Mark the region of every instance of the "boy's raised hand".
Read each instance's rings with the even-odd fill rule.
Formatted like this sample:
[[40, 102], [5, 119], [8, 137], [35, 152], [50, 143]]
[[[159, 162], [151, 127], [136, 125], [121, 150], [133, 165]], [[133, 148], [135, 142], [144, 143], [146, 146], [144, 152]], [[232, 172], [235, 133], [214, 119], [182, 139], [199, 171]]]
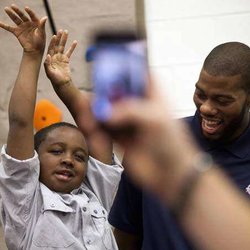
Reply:
[[13, 26], [9, 25], [0, 22], [0, 27], [10, 32], [15, 35], [23, 48], [24, 52], [31, 53], [43, 53], [45, 46], [46, 42], [45, 25], [47, 18], [48, 17], [44, 17], [40, 19], [37, 16], [29, 7], [25, 7], [26, 14], [21, 9], [13, 4], [9, 7], [5, 7], [5, 11], [10, 18], [17, 26]]
[[50, 79], [53, 85], [61, 86], [66, 84], [70, 82], [71, 80], [71, 75], [69, 63], [70, 57], [72, 54], [78, 42], [74, 41], [66, 52], [64, 52], [66, 43], [68, 38], [68, 31], [64, 31], [60, 30], [57, 34], [53, 36], [49, 45], [48, 50], [47, 56], [44, 64], [46, 73], [48, 78]]

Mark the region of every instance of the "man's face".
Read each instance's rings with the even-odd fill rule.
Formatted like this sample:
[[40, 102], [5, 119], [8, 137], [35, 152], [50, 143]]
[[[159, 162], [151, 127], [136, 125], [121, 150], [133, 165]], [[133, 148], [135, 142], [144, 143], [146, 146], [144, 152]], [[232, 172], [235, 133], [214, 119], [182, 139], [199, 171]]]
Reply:
[[84, 179], [87, 171], [88, 153], [87, 146], [84, 137], [81, 132], [76, 129], [68, 127], [59, 127], [49, 132], [45, 140], [41, 144], [38, 150], [38, 153], [40, 161], [40, 181], [44, 184], [50, 189], [57, 192], [64, 193], [69, 193], [73, 190], [79, 187], [81, 183]]
[[222, 76], [211, 76], [204, 70], [202, 70], [198, 81], [196, 87], [193, 98], [195, 104], [200, 114], [201, 127], [203, 135], [210, 140], [230, 141], [241, 135], [248, 125], [249, 119], [249, 99], [248, 95], [244, 89], [240, 87], [240, 83], [241, 77], [238, 75], [228, 77]]

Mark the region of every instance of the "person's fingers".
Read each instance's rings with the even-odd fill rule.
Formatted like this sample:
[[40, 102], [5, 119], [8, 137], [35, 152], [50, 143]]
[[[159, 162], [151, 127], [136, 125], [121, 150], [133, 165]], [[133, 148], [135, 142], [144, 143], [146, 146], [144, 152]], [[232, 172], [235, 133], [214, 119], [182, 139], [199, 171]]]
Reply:
[[65, 54], [68, 58], [70, 58], [73, 52], [77, 45], [77, 41], [76, 40], [74, 41], [73, 42]]
[[145, 85], [145, 89], [144, 94], [146, 98], [149, 98], [152, 93], [153, 83], [151, 75], [150, 76], [149, 72], [146, 72], [147, 76], [145, 78], [146, 80]]
[[33, 10], [28, 7], [25, 7], [25, 10], [28, 14], [30, 18], [33, 22], [38, 23], [39, 22], [39, 18], [38, 18]]
[[161, 99], [162, 94], [162, 90], [157, 82], [155, 82], [153, 74], [148, 72], [148, 74], [146, 78], [148, 80], [146, 84], [145, 85], [145, 97], [149, 99], [153, 99], [156, 100], [160, 98]]
[[12, 4], [11, 7], [12, 10], [17, 14], [20, 19], [24, 22], [30, 21], [28, 17], [24, 14], [24, 12], [19, 9], [16, 5]]
[[140, 123], [145, 122], [143, 123], [150, 122], [150, 116], [149, 112], [151, 112], [151, 109], [149, 105], [142, 99], [130, 99], [128, 100], [123, 100], [113, 104], [112, 107], [112, 113], [110, 118], [107, 122], [107, 125], [116, 126], [128, 124], [133, 124]]
[[57, 36], [55, 35], [53, 35], [49, 44], [47, 54], [50, 54], [48, 55], [53, 56], [55, 53], [55, 46], [57, 38]]
[[12, 32], [13, 33], [15, 28], [9, 25], [5, 24], [1, 22], [0, 23], [0, 27], [6, 30], [7, 31]]
[[16, 25], [20, 25], [22, 22], [22, 20], [15, 14], [11, 8], [7, 7], [4, 8], [4, 9], [6, 13], [10, 18]]
[[40, 31], [45, 34], [45, 26], [47, 19], [46, 15], [45, 17], [41, 18], [39, 26]]
[[61, 29], [57, 32], [54, 46], [54, 52], [56, 53], [60, 52], [59, 51], [60, 42], [63, 32]]
[[63, 53], [65, 48], [66, 43], [68, 38], [68, 31], [66, 30], [65, 29], [62, 33], [60, 41], [59, 40], [58, 51], [59, 53]]

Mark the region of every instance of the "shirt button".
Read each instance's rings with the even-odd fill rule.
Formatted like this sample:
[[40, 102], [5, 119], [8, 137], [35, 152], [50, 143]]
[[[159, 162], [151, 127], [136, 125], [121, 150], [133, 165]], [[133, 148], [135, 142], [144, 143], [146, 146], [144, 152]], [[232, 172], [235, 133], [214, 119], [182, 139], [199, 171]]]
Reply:
[[91, 240], [87, 240], [87, 244], [90, 245], [91, 244]]
[[83, 207], [83, 211], [86, 212], [87, 210], [87, 208], [85, 207]]
[[94, 210], [94, 213], [97, 214], [97, 210]]
[[55, 204], [51, 204], [51, 207], [54, 208], [55, 206]]

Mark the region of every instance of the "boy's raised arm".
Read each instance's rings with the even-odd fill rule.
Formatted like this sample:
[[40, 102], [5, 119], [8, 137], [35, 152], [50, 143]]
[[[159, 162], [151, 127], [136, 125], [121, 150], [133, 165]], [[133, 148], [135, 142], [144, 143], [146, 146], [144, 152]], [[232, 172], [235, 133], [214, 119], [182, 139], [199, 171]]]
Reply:
[[52, 37], [50, 44], [48, 48], [48, 53], [44, 64], [46, 73], [51, 82], [56, 93], [66, 106], [70, 112], [78, 126], [86, 137], [90, 151], [91, 156], [105, 163], [110, 164], [112, 161], [112, 143], [110, 139], [106, 137], [106, 135], [99, 130], [96, 121], [91, 112], [91, 94], [89, 93], [80, 91], [72, 82], [69, 61], [72, 54], [78, 42], [74, 41], [66, 52], [64, 51], [68, 36], [68, 32], [60, 30], [57, 34]]
[[39, 72], [41, 64], [46, 41], [45, 29], [46, 17], [39, 19], [35, 13], [28, 7], [25, 7], [25, 13], [15, 5], [11, 5], [10, 7], [6, 7], [5, 11], [10, 18], [16, 25], [12, 26], [0, 22], [0, 27], [10, 32], [17, 38], [23, 49], [23, 53], [17, 77], [11, 96], [9, 104], [9, 130], [6, 150], [9, 155], [20, 160], [32, 157], [34, 153], [33, 124], [33, 118], [36, 99], [37, 84]]

